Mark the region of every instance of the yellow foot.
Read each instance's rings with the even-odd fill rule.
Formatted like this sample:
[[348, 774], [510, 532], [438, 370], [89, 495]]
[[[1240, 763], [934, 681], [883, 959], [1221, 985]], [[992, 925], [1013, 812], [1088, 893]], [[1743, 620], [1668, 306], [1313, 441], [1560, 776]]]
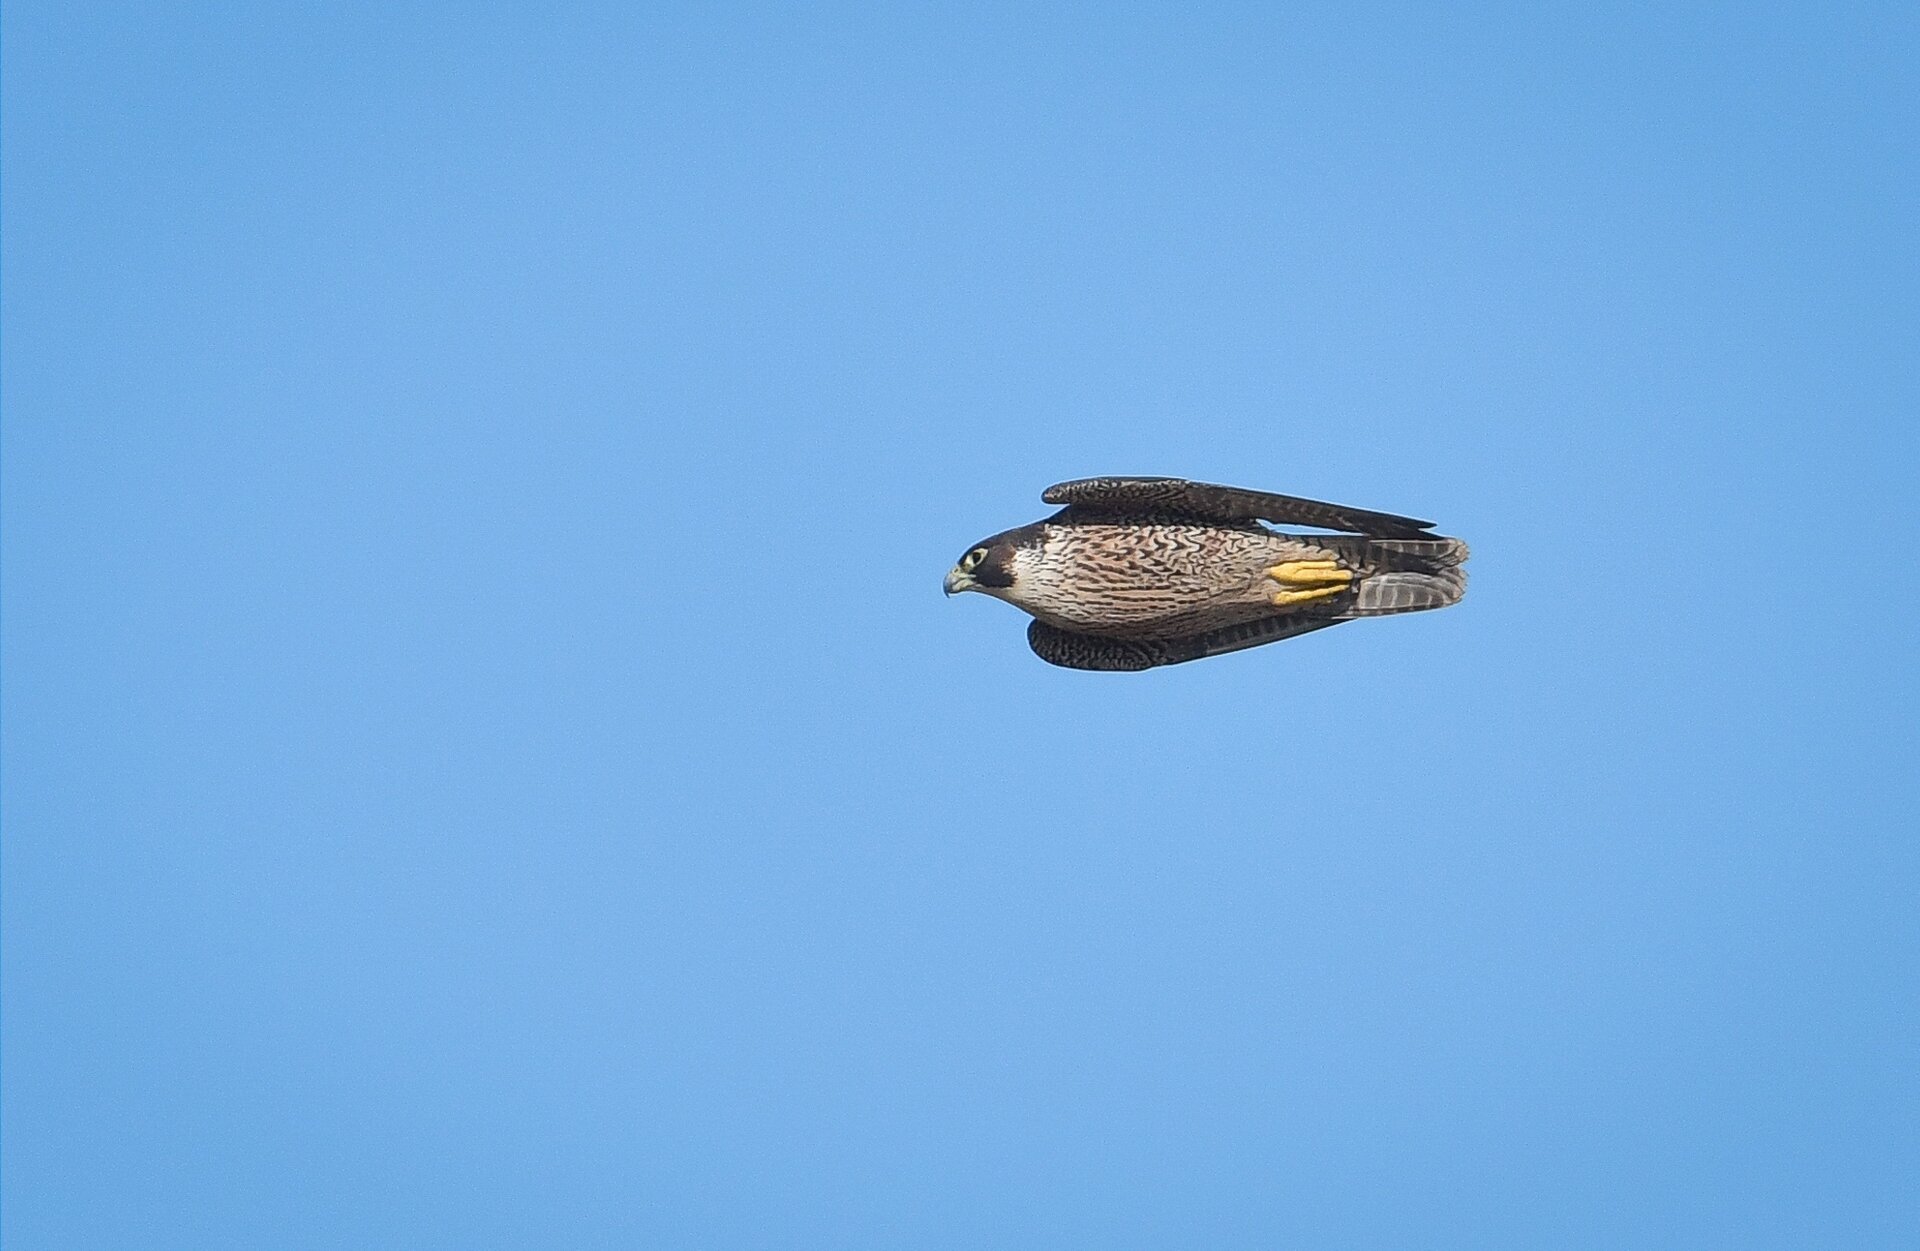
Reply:
[[1268, 568], [1265, 574], [1284, 586], [1304, 588], [1297, 590], [1281, 590], [1270, 597], [1274, 606], [1292, 606], [1337, 596], [1348, 588], [1354, 575], [1333, 560], [1306, 560], [1284, 562]]
[[1352, 573], [1340, 567], [1336, 560], [1320, 560], [1290, 561], [1270, 567], [1265, 571], [1267, 576], [1285, 585], [1316, 587], [1332, 584], [1345, 585], [1352, 581]]
[[1338, 586], [1314, 590], [1296, 591], [1281, 591], [1271, 595], [1270, 602], [1275, 606], [1292, 606], [1330, 598], [1338, 595], [1346, 588]]

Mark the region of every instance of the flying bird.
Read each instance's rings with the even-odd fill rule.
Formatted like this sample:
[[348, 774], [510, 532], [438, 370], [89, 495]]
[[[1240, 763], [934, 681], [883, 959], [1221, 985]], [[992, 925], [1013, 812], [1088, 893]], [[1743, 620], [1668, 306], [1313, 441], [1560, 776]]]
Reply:
[[[944, 580], [947, 595], [973, 590], [1006, 601], [1029, 613], [1028, 644], [1045, 662], [1083, 670], [1138, 670], [1225, 654], [1361, 618], [1446, 607], [1463, 598], [1468, 547], [1461, 540], [1431, 533], [1431, 522], [1300, 498], [1165, 477], [1101, 477], [1062, 482], [1044, 491], [1043, 502], [1065, 506], [1049, 518], [984, 539], [966, 552]], [[1292, 534], [1269, 529], [1263, 521], [1346, 533]]]

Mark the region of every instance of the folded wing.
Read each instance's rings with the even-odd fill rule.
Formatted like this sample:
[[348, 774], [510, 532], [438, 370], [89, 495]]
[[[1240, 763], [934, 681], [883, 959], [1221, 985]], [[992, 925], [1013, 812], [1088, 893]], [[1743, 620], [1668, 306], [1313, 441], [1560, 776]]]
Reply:
[[1043, 492], [1043, 501], [1093, 515], [1139, 515], [1188, 517], [1209, 522], [1266, 521], [1286, 525], [1309, 526], [1384, 538], [1425, 538], [1433, 523], [1402, 516], [1302, 498], [1166, 477], [1098, 477], [1059, 483]]
[[1034, 619], [1028, 626], [1028, 643], [1037, 656], [1053, 665], [1084, 670], [1134, 671], [1210, 657], [1253, 647], [1340, 624], [1342, 619], [1329, 617], [1274, 616], [1189, 636], [1167, 639], [1125, 639], [1066, 631]]

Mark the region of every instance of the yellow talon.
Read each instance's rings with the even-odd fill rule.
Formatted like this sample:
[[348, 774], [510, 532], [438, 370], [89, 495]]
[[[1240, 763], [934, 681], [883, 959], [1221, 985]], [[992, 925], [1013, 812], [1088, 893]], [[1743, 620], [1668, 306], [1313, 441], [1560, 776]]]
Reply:
[[1266, 569], [1266, 575], [1283, 584], [1310, 587], [1322, 587], [1332, 584], [1342, 588], [1352, 581], [1353, 573], [1340, 567], [1337, 561], [1327, 559], [1284, 562]]
[[1344, 584], [1309, 590], [1276, 592], [1271, 597], [1271, 603], [1275, 606], [1289, 606], [1311, 602], [1336, 596], [1346, 589]]

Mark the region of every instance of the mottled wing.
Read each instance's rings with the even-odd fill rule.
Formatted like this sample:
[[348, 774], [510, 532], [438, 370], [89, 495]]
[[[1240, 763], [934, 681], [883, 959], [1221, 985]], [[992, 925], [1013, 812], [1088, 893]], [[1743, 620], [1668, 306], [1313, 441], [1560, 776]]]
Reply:
[[1083, 670], [1138, 671], [1173, 662], [1167, 655], [1167, 641], [1122, 639], [1065, 631], [1035, 619], [1029, 623], [1027, 634], [1030, 647], [1040, 658], [1054, 665]]
[[1135, 671], [1210, 657], [1289, 638], [1341, 623], [1341, 619], [1327, 617], [1275, 616], [1175, 639], [1125, 639], [1066, 631], [1034, 619], [1028, 626], [1028, 643], [1037, 656], [1053, 665], [1084, 670]]
[[1352, 532], [1377, 537], [1421, 538], [1433, 523], [1411, 518], [1296, 497], [1163, 477], [1103, 477], [1069, 481], [1049, 487], [1043, 494], [1044, 502], [1108, 514], [1176, 515], [1214, 522], [1241, 522], [1257, 520]]

